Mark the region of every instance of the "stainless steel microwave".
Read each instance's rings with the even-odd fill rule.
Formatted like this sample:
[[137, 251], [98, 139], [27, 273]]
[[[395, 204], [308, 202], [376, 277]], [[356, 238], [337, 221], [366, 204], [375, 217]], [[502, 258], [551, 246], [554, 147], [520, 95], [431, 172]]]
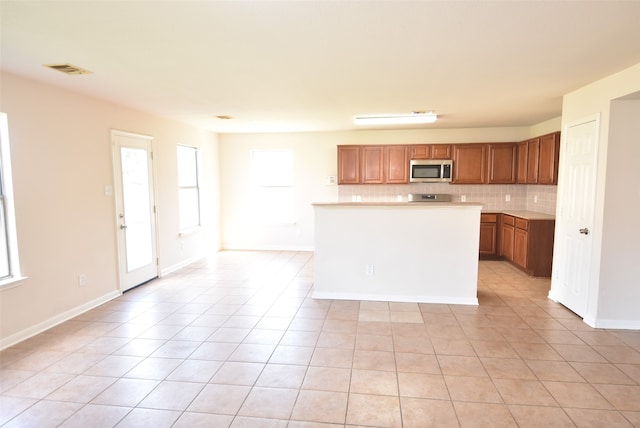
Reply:
[[439, 182], [452, 182], [452, 160], [410, 160], [410, 183]]

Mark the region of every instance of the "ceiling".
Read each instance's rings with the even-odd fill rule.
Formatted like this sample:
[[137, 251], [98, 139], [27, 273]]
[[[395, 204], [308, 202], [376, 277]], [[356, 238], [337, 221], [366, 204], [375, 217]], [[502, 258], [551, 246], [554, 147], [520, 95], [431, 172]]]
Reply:
[[[530, 126], [561, 115], [562, 95], [640, 62], [640, 1], [184, 1], [14, 1], [0, 0], [0, 62], [2, 70], [222, 133], [354, 130], [353, 117], [359, 115], [397, 114], [434, 110], [440, 120], [423, 128], [446, 128]], [[65, 62], [93, 71], [88, 75], [70, 76], [42, 66]], [[234, 119], [217, 119], [217, 115], [229, 115]]]

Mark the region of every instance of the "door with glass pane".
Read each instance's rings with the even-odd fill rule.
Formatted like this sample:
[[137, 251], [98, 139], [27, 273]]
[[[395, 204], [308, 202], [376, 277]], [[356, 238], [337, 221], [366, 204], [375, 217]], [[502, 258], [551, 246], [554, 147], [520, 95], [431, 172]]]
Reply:
[[120, 273], [120, 287], [123, 292], [131, 288], [146, 282], [158, 276], [154, 188], [152, 157], [152, 137], [115, 131], [111, 132], [114, 163], [114, 177], [119, 269]]

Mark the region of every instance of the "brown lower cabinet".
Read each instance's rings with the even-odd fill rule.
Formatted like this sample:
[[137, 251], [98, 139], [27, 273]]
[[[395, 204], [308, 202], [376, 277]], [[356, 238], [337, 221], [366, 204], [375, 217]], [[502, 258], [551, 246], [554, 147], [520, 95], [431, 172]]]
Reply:
[[501, 220], [500, 255], [505, 259], [532, 276], [543, 277], [551, 277], [555, 220], [527, 219], [505, 214], [501, 214]]
[[497, 257], [497, 236], [498, 218], [499, 214], [489, 213], [482, 213], [481, 216], [480, 231], [479, 254], [481, 259], [491, 259]]

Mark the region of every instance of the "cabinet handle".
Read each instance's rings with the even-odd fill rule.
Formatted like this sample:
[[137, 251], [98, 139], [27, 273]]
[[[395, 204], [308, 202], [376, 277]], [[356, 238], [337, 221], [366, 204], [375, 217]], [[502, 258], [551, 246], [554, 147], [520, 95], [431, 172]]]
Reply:
[[588, 235], [589, 233], [589, 229], [587, 228], [582, 228], [578, 230], [580, 234]]

